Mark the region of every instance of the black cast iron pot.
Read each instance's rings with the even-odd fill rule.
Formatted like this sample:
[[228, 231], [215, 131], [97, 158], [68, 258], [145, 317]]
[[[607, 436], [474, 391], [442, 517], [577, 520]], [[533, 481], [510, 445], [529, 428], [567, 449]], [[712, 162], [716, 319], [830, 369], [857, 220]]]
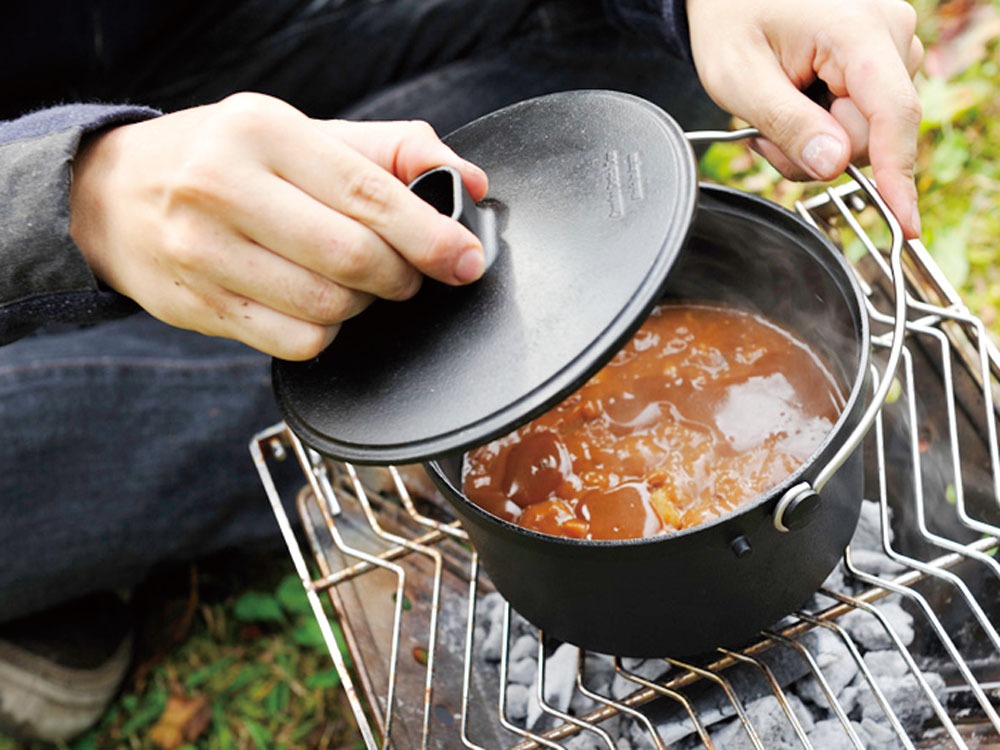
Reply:
[[[868, 323], [850, 269], [825, 238], [789, 211], [739, 192], [698, 185], [690, 144], [713, 134], [684, 134], [670, 116], [644, 100], [617, 92], [575, 90], [540, 97], [491, 113], [447, 136], [447, 143], [490, 174], [490, 198], [477, 206], [461, 194], [461, 178], [430, 174], [415, 181], [415, 192], [478, 232], [494, 263], [478, 283], [460, 289], [427, 281], [418, 296], [405, 303], [378, 302], [345, 325], [330, 347], [313, 361], [273, 363], [274, 393], [290, 428], [314, 450], [339, 460], [379, 464], [425, 462], [469, 532], [495, 585], [521, 613], [555, 637], [600, 651], [629, 655], [690, 655], [723, 645], [736, 646], [806, 601], [834, 566], [856, 525], [862, 493], [861, 455], [855, 448], [875, 412], [861, 403], [867, 388]], [[493, 517], [469, 502], [460, 492], [461, 452], [510, 430], [556, 404], [612, 357], [661, 296], [720, 302], [756, 311], [797, 333], [827, 360], [847, 395], [846, 410], [816, 455], [778, 487], [712, 524], [647, 540], [588, 542], [539, 535]], [[902, 338], [902, 290], [898, 288], [895, 338], [888, 371], [894, 371]], [[866, 188], [881, 213], [890, 218], [878, 195]], [[872, 403], [878, 403], [889, 385], [886, 377]], [[901, 245], [894, 230], [894, 269]]]
[[857, 524], [862, 494], [861, 450], [856, 449], [825, 483], [819, 495], [807, 492], [801, 502], [782, 500], [789, 488], [815, 479], [861, 421], [868, 384], [868, 332], [861, 294], [843, 258], [822, 235], [792, 213], [763, 200], [732, 190], [702, 185], [695, 220], [687, 244], [668, 278], [664, 298], [720, 302], [756, 312], [796, 333], [825, 359], [838, 379], [848, 400], [838, 423], [811, 459], [779, 486], [717, 521], [664, 536], [638, 540], [582, 541], [539, 534], [494, 517], [468, 500], [461, 492], [462, 456], [456, 455], [427, 463], [427, 468], [463, 523], [496, 587], [517, 611], [551, 636], [595, 651], [632, 656], [690, 656], [721, 646], [739, 646], [807, 600], [836, 565]]

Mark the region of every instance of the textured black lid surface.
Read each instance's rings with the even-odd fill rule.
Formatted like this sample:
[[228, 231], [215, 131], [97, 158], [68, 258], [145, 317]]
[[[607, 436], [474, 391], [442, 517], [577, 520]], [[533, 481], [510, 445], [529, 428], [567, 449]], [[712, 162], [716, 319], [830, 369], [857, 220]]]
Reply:
[[274, 391], [287, 423], [303, 441], [323, 454], [359, 463], [405, 463], [429, 459], [479, 444], [510, 430], [556, 404], [600, 368], [635, 331], [657, 299], [672, 264], [686, 240], [696, 204], [697, 180], [694, 156], [679, 126], [656, 106], [635, 97], [607, 91], [575, 91], [537, 98], [494, 112], [452, 133], [445, 140], [461, 155], [482, 167], [490, 177], [490, 194], [482, 205], [493, 212], [499, 238], [497, 259], [479, 282], [457, 289], [428, 279], [416, 297], [404, 303], [380, 301], [344, 325], [331, 346], [314, 360], [296, 363], [274, 360]]

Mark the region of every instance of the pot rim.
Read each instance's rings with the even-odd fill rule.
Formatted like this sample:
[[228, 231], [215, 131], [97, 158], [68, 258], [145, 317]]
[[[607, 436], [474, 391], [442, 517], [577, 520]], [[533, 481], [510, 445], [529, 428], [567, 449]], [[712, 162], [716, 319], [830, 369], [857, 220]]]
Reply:
[[708, 183], [699, 183], [699, 190], [721, 200], [721, 209], [732, 208], [732, 202], [743, 203], [739, 210], [754, 209], [758, 219], [761, 213], [768, 215], [771, 225], [784, 232], [786, 227], [806, 233], [839, 270], [841, 279], [847, 283], [843, 291], [846, 303], [857, 313], [858, 364], [848, 396], [836, 423], [806, 461], [779, 483], [739, 507], [706, 522], [665, 534], [638, 538], [589, 540], [546, 534], [522, 527], [492, 514], [467, 498], [461, 490], [453, 484], [440, 467], [440, 457], [423, 463], [429, 474], [442, 490], [484, 520], [498, 524], [503, 529], [539, 542], [564, 546], [568, 548], [638, 548], [684, 537], [713, 528], [748, 514], [770, 502], [777, 502], [791, 487], [808, 480], [807, 475], [818, 473], [820, 460], [825, 454], [834, 453], [843, 432], [849, 433], [864, 405], [862, 401], [867, 384], [870, 355], [869, 319], [865, 311], [865, 299], [857, 280], [846, 259], [820, 231], [791, 211], [767, 199], [729, 187]]

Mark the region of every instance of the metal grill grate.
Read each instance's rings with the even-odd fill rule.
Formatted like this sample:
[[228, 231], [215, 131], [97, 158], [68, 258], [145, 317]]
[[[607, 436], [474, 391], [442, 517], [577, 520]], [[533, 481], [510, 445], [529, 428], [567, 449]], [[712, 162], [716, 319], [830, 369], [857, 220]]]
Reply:
[[[1000, 537], [1000, 477], [995, 408], [1000, 380], [1000, 359], [981, 322], [968, 312], [919, 242], [908, 242], [902, 256], [906, 280], [906, 341], [892, 387], [866, 442], [866, 519], [838, 569], [810, 602], [740, 651], [721, 649], [696, 664], [669, 658], [639, 661], [586, 652], [551, 641], [520, 618], [493, 592], [461, 527], [410, 467], [375, 470], [330, 462], [306, 447], [281, 423], [255, 436], [250, 447], [297, 570], [302, 578], [367, 748], [479, 748], [786, 748], [1000, 748], [1000, 586], [1000, 564], [995, 558]], [[855, 182], [830, 189], [797, 207], [800, 214], [849, 250], [868, 302], [877, 382], [885, 367], [895, 307], [889, 262], [879, 247], [884, 229]], [[300, 544], [272, 478], [274, 461], [296, 459], [308, 484], [294, 499], [305, 538]], [[623, 609], [621, 617], [641, 617], [643, 613]]]

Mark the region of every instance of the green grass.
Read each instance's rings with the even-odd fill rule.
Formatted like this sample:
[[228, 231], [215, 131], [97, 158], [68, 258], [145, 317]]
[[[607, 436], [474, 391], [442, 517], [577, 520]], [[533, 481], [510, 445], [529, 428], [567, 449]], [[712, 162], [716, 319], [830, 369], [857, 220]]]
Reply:
[[[105, 748], [175, 748], [211, 750], [289, 748], [361, 748], [339, 690], [340, 681], [298, 578], [292, 574], [287, 553], [278, 550], [253, 557], [233, 556], [208, 561], [190, 570], [165, 570], [138, 593], [140, 614], [136, 663], [119, 697], [94, 729], [63, 747], [72, 750], [97, 750]], [[42, 744], [21, 745], [0, 738], [0, 750], [41, 750]], [[175, 732], [168, 727], [171, 718], [178, 720]]]

